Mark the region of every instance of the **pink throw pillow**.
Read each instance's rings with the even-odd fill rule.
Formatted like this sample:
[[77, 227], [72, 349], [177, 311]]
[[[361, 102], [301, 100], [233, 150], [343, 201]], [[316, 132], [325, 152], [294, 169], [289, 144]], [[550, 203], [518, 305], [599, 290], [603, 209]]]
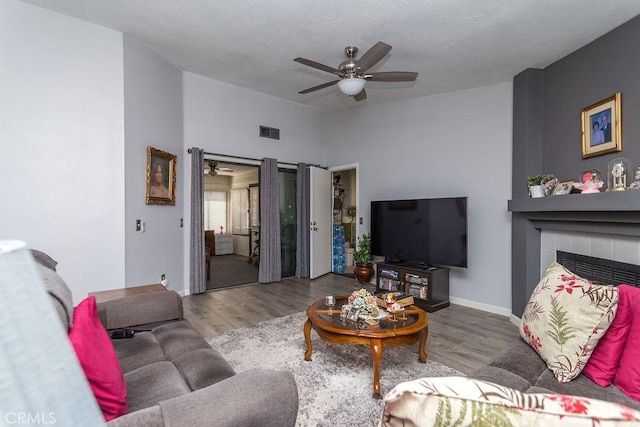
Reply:
[[619, 296], [617, 312], [612, 323], [607, 331], [595, 348], [582, 373], [601, 387], [605, 387], [611, 384], [616, 374], [631, 327], [633, 311], [631, 301], [636, 293], [640, 293], [640, 289], [634, 287], [629, 285], [618, 285]]
[[631, 326], [622, 355], [619, 366], [613, 381], [616, 386], [632, 399], [640, 401], [640, 365], [638, 362], [640, 359], [640, 289], [635, 288], [631, 300], [631, 308], [633, 313]]
[[80, 302], [73, 312], [73, 326], [69, 332], [68, 336], [83, 370], [106, 421], [119, 417], [127, 413], [126, 385], [122, 371], [113, 346], [107, 333], [100, 321], [97, 312], [95, 297], [92, 296]]

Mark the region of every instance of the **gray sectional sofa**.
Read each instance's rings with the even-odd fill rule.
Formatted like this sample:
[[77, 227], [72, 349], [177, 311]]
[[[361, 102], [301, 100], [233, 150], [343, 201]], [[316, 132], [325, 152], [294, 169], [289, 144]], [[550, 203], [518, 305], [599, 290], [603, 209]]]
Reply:
[[[98, 305], [99, 316], [106, 329], [129, 328], [137, 330], [133, 338], [112, 341], [122, 369], [127, 387], [128, 413], [109, 422], [113, 426], [294, 426], [297, 417], [298, 403], [297, 386], [291, 373], [262, 370], [251, 370], [236, 374], [233, 369], [215, 349], [211, 348], [183, 316], [181, 296], [172, 291], [163, 291], [110, 301]], [[52, 268], [51, 261], [41, 254], [34, 253], [41, 275], [61, 320], [68, 330], [73, 308], [71, 293], [62, 279]]]
[[582, 374], [569, 382], [561, 383], [557, 380], [542, 358], [525, 342], [519, 338], [507, 348], [494, 357], [488, 364], [469, 374], [468, 377], [495, 383], [528, 393], [556, 393], [586, 397], [619, 403], [635, 409], [640, 410], [640, 403], [628, 397], [613, 384], [607, 387], [601, 387]]

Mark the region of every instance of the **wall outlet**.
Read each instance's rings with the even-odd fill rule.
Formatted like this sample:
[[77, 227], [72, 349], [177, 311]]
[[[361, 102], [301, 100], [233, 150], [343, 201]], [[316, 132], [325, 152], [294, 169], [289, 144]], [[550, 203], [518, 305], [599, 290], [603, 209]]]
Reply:
[[136, 220], [136, 231], [141, 231], [142, 225], [142, 224], [141, 220], [137, 219], [139, 220]]
[[166, 288], [168, 285], [168, 281], [166, 280], [166, 276], [167, 275], [163, 274], [161, 276], [161, 284]]
[[167, 275], [163, 274], [161, 276], [161, 281], [165, 280], [166, 278], [166, 276]]

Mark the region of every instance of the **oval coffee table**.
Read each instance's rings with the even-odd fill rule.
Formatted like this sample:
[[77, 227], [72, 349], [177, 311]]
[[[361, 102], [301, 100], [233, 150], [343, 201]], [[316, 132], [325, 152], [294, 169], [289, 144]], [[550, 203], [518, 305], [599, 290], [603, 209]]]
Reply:
[[306, 311], [308, 318], [303, 327], [306, 346], [304, 359], [310, 362], [312, 352], [311, 331], [312, 327], [323, 340], [333, 344], [350, 344], [370, 346], [373, 367], [373, 398], [381, 398], [380, 381], [380, 369], [383, 350], [383, 346], [396, 345], [411, 345], [419, 340], [419, 361], [425, 364], [427, 355], [424, 349], [428, 333], [428, 318], [426, 312], [415, 306], [408, 306], [404, 312], [406, 319], [393, 322], [387, 319], [380, 320], [378, 325], [370, 325], [361, 319], [356, 322], [349, 320], [340, 320], [341, 305], [347, 304], [347, 296], [336, 297], [336, 304], [334, 309], [325, 306], [324, 299], [319, 300], [312, 304]]

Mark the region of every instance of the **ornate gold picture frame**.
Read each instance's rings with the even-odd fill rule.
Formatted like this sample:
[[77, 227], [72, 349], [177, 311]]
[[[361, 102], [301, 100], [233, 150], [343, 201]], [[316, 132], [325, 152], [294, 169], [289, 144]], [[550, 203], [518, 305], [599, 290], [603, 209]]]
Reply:
[[582, 157], [586, 158], [614, 152], [622, 151], [621, 126], [621, 96], [619, 92], [612, 96], [587, 107], [581, 110], [582, 122]]
[[146, 204], [175, 205], [176, 170], [177, 156], [148, 146], [147, 149], [147, 167], [146, 190]]

